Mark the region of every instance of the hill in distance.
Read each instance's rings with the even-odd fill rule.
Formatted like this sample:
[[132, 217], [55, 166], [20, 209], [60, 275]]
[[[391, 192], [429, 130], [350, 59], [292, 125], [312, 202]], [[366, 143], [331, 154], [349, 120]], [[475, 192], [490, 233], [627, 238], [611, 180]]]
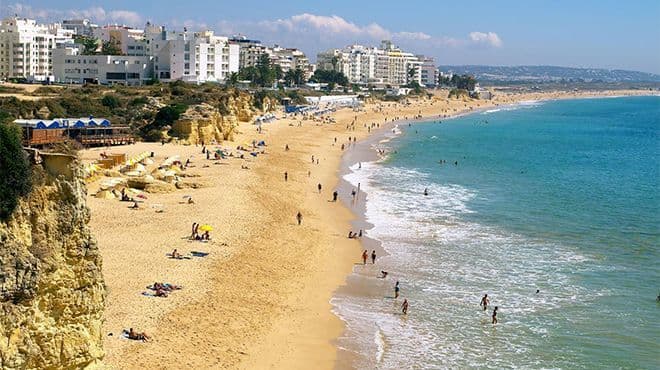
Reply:
[[614, 82], [660, 82], [660, 75], [656, 74], [635, 71], [587, 68], [577, 68], [553, 66], [497, 66], [475, 65], [450, 65], [438, 67], [441, 72], [459, 74], [469, 74], [474, 76], [478, 81], [532, 83], [559, 82], [580, 82], [584, 83], [597, 82], [613, 83]]

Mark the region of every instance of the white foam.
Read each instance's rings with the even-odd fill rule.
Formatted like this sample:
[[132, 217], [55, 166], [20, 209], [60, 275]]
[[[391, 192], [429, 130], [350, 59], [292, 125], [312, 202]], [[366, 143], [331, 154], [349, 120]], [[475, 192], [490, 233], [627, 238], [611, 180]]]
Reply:
[[[603, 293], [597, 290], [588, 290], [572, 279], [577, 269], [590, 269], [593, 259], [563, 246], [526, 238], [508, 231], [470, 221], [468, 216], [473, 213], [470, 204], [479, 194], [460, 185], [434, 183], [429, 175], [417, 170], [385, 166], [377, 161], [351, 167], [352, 171], [344, 176], [347, 181], [367, 192], [366, 219], [375, 226], [368, 235], [380, 241], [390, 256], [381, 258], [378, 267], [389, 272], [391, 277], [402, 282], [402, 295], [411, 301], [411, 312], [406, 319], [397, 314], [400, 303], [378, 297], [342, 296], [333, 301], [337, 313], [347, 323], [348, 335], [342, 339], [342, 345], [357, 348], [360, 354], [377, 354], [360, 358], [357, 368], [407, 368], [411, 363], [445, 367], [533, 367], [537, 360], [529, 349], [550, 332], [554, 320], [562, 320], [562, 308], [586, 302]], [[478, 306], [479, 299], [487, 291], [491, 297], [491, 305], [499, 305], [503, 339], [499, 348], [492, 348], [489, 338], [493, 329], [488, 315], [481, 312]], [[423, 196], [424, 187], [429, 189], [429, 196]], [[387, 345], [397, 350], [388, 352]], [[530, 338], [528, 333], [540, 334]], [[392, 294], [384, 290], [383, 295]]]

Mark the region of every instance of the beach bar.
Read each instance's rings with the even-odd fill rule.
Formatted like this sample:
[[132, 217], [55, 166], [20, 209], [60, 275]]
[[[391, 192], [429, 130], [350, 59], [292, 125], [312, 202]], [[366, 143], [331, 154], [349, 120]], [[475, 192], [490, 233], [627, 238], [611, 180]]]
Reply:
[[78, 141], [84, 146], [98, 146], [130, 144], [134, 142], [134, 138], [130, 133], [128, 126], [112, 126], [108, 119], [90, 117], [88, 118], [34, 119], [18, 119], [13, 122], [23, 129], [23, 133], [24, 145], [30, 147], [39, 147], [59, 143], [64, 141], [68, 138]]

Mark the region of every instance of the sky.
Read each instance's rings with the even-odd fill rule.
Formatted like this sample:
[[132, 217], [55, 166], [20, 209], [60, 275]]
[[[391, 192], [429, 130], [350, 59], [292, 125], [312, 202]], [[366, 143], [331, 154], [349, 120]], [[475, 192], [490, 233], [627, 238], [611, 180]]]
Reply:
[[83, 0], [28, 0], [20, 2], [0, 0], [0, 13], [5, 16], [14, 14], [43, 21], [55, 21], [67, 18], [88, 18], [98, 24], [118, 23], [141, 27], [146, 21], [166, 25], [168, 29], [181, 30], [185, 26], [190, 31], [210, 29], [221, 35], [241, 34], [265, 43], [301, 49], [314, 61], [318, 52], [331, 48], [340, 48], [355, 42], [376, 46], [384, 39], [390, 39], [406, 51], [434, 57], [438, 65], [472, 64], [491, 65], [552, 65], [591, 68], [626, 69], [660, 74], [660, 0], [572, 0], [483, 1], [401, 0], [397, 1], [345, 0], [278, 0], [274, 1], [234, 0], [173, 1], [121, 0], [105, 1]]

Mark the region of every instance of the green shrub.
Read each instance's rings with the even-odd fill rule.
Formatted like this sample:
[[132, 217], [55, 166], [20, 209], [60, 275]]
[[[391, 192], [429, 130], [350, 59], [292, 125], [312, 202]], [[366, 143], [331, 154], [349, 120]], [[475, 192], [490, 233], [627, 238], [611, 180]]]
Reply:
[[144, 105], [148, 103], [148, 99], [146, 97], [142, 96], [141, 97], [137, 97], [132, 100], [130, 104], [133, 106], [139, 106]]
[[0, 219], [5, 220], [10, 216], [18, 204], [18, 198], [27, 195], [31, 190], [31, 167], [26, 154], [22, 147], [22, 134], [20, 128], [12, 124], [0, 123], [0, 172], [3, 176], [0, 176]]
[[118, 98], [114, 95], [108, 94], [104, 96], [103, 97], [101, 101], [102, 105], [107, 107], [111, 109], [114, 109], [120, 106], [120, 102]]
[[161, 131], [154, 129], [148, 131], [145, 135], [143, 135], [144, 140], [150, 142], [157, 142], [161, 141], [163, 137]]
[[157, 113], [155, 119], [155, 123], [160, 127], [171, 124], [172, 123], [179, 119], [180, 115], [186, 111], [188, 107], [182, 104], [174, 104], [161, 108]]

